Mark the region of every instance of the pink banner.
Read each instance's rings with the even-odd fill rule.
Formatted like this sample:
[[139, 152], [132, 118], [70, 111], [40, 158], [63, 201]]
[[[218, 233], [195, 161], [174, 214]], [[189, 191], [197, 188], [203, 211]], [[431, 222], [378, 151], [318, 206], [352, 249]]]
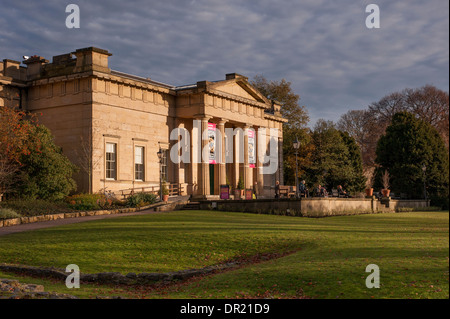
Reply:
[[248, 130], [248, 148], [249, 166], [250, 168], [254, 168], [256, 163], [255, 150], [255, 131], [253, 130]]
[[209, 148], [209, 164], [216, 164], [216, 155], [215, 151], [216, 143], [215, 139], [216, 137], [216, 124], [214, 123], [208, 123], [208, 128]]

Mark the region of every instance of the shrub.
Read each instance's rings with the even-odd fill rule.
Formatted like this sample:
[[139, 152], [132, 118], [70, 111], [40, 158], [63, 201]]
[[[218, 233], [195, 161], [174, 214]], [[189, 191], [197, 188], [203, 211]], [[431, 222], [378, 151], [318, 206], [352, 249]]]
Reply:
[[72, 211], [67, 204], [63, 201], [31, 200], [33, 199], [17, 199], [13, 200], [8, 200], [1, 203], [1, 207], [11, 209], [18, 213], [22, 216], [33, 216], [47, 214], [59, 213], [63, 213]]
[[20, 215], [13, 210], [9, 208], [0, 208], [0, 219], [18, 218], [21, 217]]
[[157, 197], [155, 194], [149, 193], [137, 193], [128, 197], [126, 201], [126, 205], [130, 207], [139, 207], [155, 203], [157, 201]]
[[70, 208], [77, 210], [91, 210], [106, 209], [110, 209], [117, 206], [121, 206], [121, 202], [114, 198], [108, 198], [103, 194], [79, 194], [71, 196], [66, 198], [66, 202], [67, 202]]
[[427, 207], [415, 208], [414, 211], [424, 212], [433, 211], [438, 211], [442, 210], [442, 207], [434, 206], [431, 206]]
[[21, 167], [15, 178], [16, 181], [13, 186], [14, 192], [13, 196], [28, 199], [63, 200], [70, 192], [76, 189], [76, 184], [72, 176], [79, 169], [62, 153], [62, 149], [54, 143], [53, 137], [48, 129], [42, 125], [32, 127], [27, 140], [29, 152], [21, 156]]
[[434, 196], [432, 197], [431, 198], [430, 203], [432, 206], [436, 206], [439, 207], [444, 210], [448, 210], [449, 208], [449, 197], [444, 197]]

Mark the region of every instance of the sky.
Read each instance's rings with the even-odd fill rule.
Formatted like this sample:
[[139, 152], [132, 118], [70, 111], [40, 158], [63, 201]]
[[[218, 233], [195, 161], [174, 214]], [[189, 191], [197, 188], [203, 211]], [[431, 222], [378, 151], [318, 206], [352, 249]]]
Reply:
[[[306, 106], [310, 119], [309, 126], [313, 127], [318, 119], [338, 121], [341, 116], [350, 110], [361, 109], [389, 94], [407, 88], [417, 88], [429, 84], [449, 92], [449, 0], [374, 0], [366, 1], [344, 0], [176, 0], [126, 1], [114, 0], [78, 1], [72, 0], [20, 1], [0, 0], [0, 59], [22, 60], [22, 56], [40, 55], [50, 60], [53, 56], [71, 52], [77, 49], [92, 46], [108, 50], [113, 54], [109, 59], [109, 68], [177, 86], [225, 79], [226, 73], [239, 73], [251, 79], [256, 75], [262, 75], [269, 80], [279, 81], [285, 79], [290, 82], [294, 92], [300, 96], [300, 104]], [[80, 28], [66, 28], [66, 6], [71, 3], [78, 4], [80, 11]], [[379, 7], [380, 28], [367, 28], [366, 19], [372, 13], [365, 10], [368, 4], [375, 4]]]

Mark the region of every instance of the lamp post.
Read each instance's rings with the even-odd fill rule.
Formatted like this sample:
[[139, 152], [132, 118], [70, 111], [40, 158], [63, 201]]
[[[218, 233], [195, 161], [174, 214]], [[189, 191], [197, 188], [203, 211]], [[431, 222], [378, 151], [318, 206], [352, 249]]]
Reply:
[[423, 177], [423, 183], [424, 185], [423, 184], [424, 189], [423, 187], [425, 201], [427, 201], [426, 184], [426, 165], [424, 164], [422, 165]]
[[162, 202], [163, 198], [162, 180], [162, 174], [161, 170], [162, 164], [161, 166], [162, 157], [163, 151], [162, 153], [161, 147], [157, 153], [157, 154], [159, 161], [159, 175], [160, 193], [160, 199]]
[[299, 188], [298, 181], [298, 164], [297, 159], [298, 151], [300, 147], [300, 141], [299, 143], [297, 136], [296, 139], [293, 143], [293, 146], [295, 150], [296, 162], [295, 180], [296, 188], [296, 196], [297, 200], [299, 198], [299, 194], [298, 189]]

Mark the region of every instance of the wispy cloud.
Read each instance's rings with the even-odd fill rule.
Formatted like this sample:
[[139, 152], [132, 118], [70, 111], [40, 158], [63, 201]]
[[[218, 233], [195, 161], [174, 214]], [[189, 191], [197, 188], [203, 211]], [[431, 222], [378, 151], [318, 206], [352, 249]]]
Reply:
[[0, 58], [20, 59], [22, 55], [38, 54], [48, 58], [86, 46], [95, 46], [107, 49], [114, 54], [109, 60], [112, 68], [176, 85], [188, 84], [203, 80], [216, 80], [224, 78], [225, 73], [238, 72], [251, 77], [259, 73], [273, 80], [287, 79], [301, 98], [301, 103], [307, 107], [311, 117], [311, 126], [319, 118], [335, 120], [349, 109], [361, 109], [391, 92], [408, 87], [417, 87], [429, 83], [448, 91], [449, 81], [449, 29], [448, 2], [440, 0], [421, 1], [417, 0], [377, 1], [381, 14], [381, 28], [368, 30], [365, 26], [365, 7], [372, 1], [272, 1], [214, 0], [118, 1], [76, 1], [81, 11], [81, 29], [69, 29], [65, 28], [65, 3], [56, 0], [24, 2], [6, 0], [2, 2], [0, 17]]

